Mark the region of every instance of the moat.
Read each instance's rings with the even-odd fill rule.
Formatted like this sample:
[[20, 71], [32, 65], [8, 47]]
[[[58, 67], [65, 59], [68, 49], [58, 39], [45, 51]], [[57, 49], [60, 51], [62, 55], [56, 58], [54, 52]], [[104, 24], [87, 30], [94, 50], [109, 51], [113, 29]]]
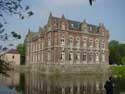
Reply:
[[[61, 75], [57, 74], [53, 75], [45, 75], [35, 72], [29, 72], [23, 73], [15, 72], [11, 72], [10, 75], [10, 77], [6, 77], [2, 75], [0, 75], [0, 94], [105, 94], [105, 92], [104, 85], [106, 80], [108, 79], [109, 75], [105, 74], [94, 75], [86, 74], [80, 74], [82, 75], [74, 74], [69, 74]], [[115, 76], [114, 79], [114, 94], [125, 94], [125, 77], [120, 76], [118, 77]]]

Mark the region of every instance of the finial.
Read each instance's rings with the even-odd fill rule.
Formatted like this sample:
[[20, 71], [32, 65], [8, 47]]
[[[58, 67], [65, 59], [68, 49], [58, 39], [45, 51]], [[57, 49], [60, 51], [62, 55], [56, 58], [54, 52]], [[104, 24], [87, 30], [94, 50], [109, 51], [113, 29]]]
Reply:
[[63, 19], [65, 19], [64, 13], [62, 16]]
[[52, 13], [51, 11], [49, 16], [52, 17]]
[[86, 19], [85, 20], [84, 18], [83, 23], [86, 23]]
[[100, 22], [99, 25], [100, 27], [104, 27], [104, 23]]
[[29, 34], [31, 32], [29, 27], [28, 32]]

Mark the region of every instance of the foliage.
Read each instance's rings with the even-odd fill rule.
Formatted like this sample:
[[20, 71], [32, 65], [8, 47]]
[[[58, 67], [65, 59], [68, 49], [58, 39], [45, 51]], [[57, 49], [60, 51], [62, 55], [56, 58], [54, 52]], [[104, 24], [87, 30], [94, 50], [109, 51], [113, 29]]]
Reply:
[[18, 52], [20, 53], [21, 57], [21, 62], [20, 60], [21, 64], [21, 65], [25, 64], [25, 45], [23, 44], [18, 44], [20, 45], [16, 45], [18, 46], [16, 47]]
[[125, 65], [125, 57], [121, 57], [121, 64], [124, 65]]
[[95, 0], [89, 0], [90, 5], [92, 5], [92, 2]]
[[[25, 17], [29, 17], [33, 15], [33, 12], [31, 11], [29, 6], [24, 6], [20, 3], [24, 0], [0, 0], [0, 20], [1, 18], [0, 27], [0, 40], [4, 41], [7, 40], [9, 39], [7, 38], [11, 35], [7, 33], [9, 32], [6, 33], [5, 30], [5, 25], [8, 24], [6, 17], [6, 16], [10, 16], [15, 15], [19, 16], [19, 18], [23, 20]], [[19, 39], [22, 37], [20, 35], [13, 31], [11, 32], [12, 36], [13, 37], [17, 39]]]
[[19, 84], [20, 82], [19, 87], [19, 92], [22, 92], [20, 93], [25, 94], [25, 87], [26, 89], [25, 84], [26, 84], [25, 81], [25, 74], [24, 73], [20, 73], [20, 79]]
[[9, 64], [6, 62], [2, 60], [0, 60], [0, 74], [2, 74], [6, 76], [10, 76], [7, 74], [7, 71], [11, 70], [11, 68], [9, 68]]
[[122, 92], [125, 92], [125, 77], [118, 77], [114, 79], [114, 94], [125, 94]]
[[121, 44], [117, 41], [115, 40], [113, 40], [109, 42], [109, 63], [112, 64], [125, 64], [125, 44]]

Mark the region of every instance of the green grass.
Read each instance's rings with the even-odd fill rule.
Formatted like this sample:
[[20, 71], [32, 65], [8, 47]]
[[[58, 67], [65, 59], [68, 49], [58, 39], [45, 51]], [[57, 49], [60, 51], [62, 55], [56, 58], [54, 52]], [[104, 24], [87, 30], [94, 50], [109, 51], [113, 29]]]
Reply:
[[114, 75], [120, 75], [125, 76], [125, 66], [111, 66], [112, 72]]

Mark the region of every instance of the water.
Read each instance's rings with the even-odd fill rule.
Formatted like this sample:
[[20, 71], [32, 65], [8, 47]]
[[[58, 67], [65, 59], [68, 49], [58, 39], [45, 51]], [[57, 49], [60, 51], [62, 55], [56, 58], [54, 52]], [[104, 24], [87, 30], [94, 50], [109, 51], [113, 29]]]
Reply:
[[[105, 91], [104, 86], [105, 82], [108, 78], [108, 75], [84, 75], [86, 74], [80, 75], [75, 74], [57, 75], [43, 75], [39, 73], [20, 73], [12, 72], [14, 73], [10, 73], [10, 77], [6, 77], [2, 75], [0, 75], [0, 94], [105, 94]], [[116, 77], [118, 78], [114, 78], [114, 94], [125, 94], [125, 77]]]

